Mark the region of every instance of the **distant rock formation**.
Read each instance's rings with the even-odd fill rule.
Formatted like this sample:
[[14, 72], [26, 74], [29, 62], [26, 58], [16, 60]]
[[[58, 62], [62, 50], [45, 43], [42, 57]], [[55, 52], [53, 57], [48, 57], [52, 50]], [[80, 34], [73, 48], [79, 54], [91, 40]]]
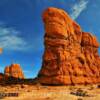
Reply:
[[0, 54], [2, 54], [3, 49], [1, 47], [0, 50]]
[[24, 75], [22, 70], [19, 64], [11, 64], [11, 65], [6, 67], [4, 71], [5, 78], [11, 77], [16, 78], [24, 79]]
[[98, 50], [99, 44], [97, 41], [96, 37], [89, 33], [85, 32], [83, 32], [81, 28], [76, 22], [72, 20], [66, 12], [60, 9], [50, 7], [46, 10], [45, 10], [43, 14], [43, 18], [45, 29], [44, 43], [45, 47], [45, 51], [44, 51], [42, 67], [38, 75], [38, 79], [40, 83], [46, 84], [59, 85], [80, 84], [90, 84], [99, 83], [100, 81], [100, 58], [98, 54]]
[[4, 74], [2, 73], [0, 73], [0, 81], [4, 79]]

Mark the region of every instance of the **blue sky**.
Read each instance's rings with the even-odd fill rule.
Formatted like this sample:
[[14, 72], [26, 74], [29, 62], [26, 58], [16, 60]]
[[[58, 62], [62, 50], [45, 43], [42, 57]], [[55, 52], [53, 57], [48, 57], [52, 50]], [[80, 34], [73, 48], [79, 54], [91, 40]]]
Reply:
[[42, 62], [42, 58], [44, 47], [43, 43], [44, 29], [42, 19], [41, 17], [43, 10], [49, 7], [55, 7], [64, 9], [77, 23], [79, 23], [84, 31], [90, 32], [95, 35], [97, 36], [99, 43], [100, 41], [100, 10], [100, 0], [0, 0], [0, 47], [4, 48], [3, 49], [3, 53], [0, 56], [0, 72], [3, 72], [5, 66], [9, 65], [12, 63], [19, 63], [21, 66], [23, 70], [26, 77], [30, 77], [31, 78], [36, 77], [37, 74], [41, 67]]

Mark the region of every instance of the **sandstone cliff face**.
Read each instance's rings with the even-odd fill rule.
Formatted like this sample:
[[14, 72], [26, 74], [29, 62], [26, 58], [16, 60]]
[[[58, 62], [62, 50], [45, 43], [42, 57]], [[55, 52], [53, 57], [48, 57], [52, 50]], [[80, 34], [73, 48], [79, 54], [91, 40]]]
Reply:
[[38, 79], [40, 83], [47, 84], [51, 84], [58, 85], [63, 84], [61, 85], [70, 84], [88, 84], [99, 83], [100, 81], [100, 58], [98, 54], [98, 50], [99, 44], [97, 41], [96, 37], [87, 32], [83, 32], [81, 28], [76, 22], [72, 20], [66, 12], [60, 9], [54, 8], [48, 8], [43, 14], [43, 18], [45, 29], [44, 43], [45, 47], [45, 51], [44, 51], [42, 67], [38, 75]]
[[24, 77], [24, 75], [21, 68], [19, 64], [11, 64], [11, 65], [6, 67], [4, 71], [5, 78], [6, 78], [10, 77], [23, 79]]

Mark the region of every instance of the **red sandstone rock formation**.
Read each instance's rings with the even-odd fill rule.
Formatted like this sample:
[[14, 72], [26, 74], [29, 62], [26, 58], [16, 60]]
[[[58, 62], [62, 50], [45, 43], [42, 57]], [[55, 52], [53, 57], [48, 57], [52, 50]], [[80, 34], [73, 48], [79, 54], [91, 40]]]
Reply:
[[24, 75], [21, 68], [19, 64], [11, 64], [11, 66], [7, 66], [4, 71], [5, 76], [6, 78], [10, 77], [23, 79], [24, 77]]
[[0, 54], [2, 54], [2, 50], [3, 51], [1, 47], [0, 49]]
[[38, 79], [40, 83], [47, 84], [51, 84], [58, 85], [63, 84], [61, 85], [74, 84], [85, 84], [90, 83], [88, 84], [99, 83], [100, 81], [100, 58], [98, 54], [98, 50], [99, 44], [97, 41], [96, 37], [87, 32], [83, 32], [79, 25], [69, 17], [69, 15], [64, 11], [60, 9], [54, 8], [48, 8], [43, 14], [43, 18], [45, 29], [44, 43], [45, 47], [45, 51], [44, 51], [42, 67], [38, 75]]
[[3, 80], [4, 78], [4, 74], [2, 73], [0, 73], [0, 80]]

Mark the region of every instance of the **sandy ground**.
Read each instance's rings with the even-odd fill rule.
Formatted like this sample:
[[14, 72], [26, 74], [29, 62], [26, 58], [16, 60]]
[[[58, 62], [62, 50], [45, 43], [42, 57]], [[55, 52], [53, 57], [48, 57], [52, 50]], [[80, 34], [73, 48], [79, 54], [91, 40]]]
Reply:
[[[97, 88], [97, 85], [80, 86], [50, 86], [34, 85], [26, 85], [22, 84], [24, 85], [18, 85], [4, 86], [0, 86], [0, 91], [1, 95], [3, 93], [18, 93], [18, 97], [1, 97], [0, 100], [100, 100], [100, 88]], [[76, 93], [75, 91], [79, 89], [83, 90], [81, 91], [86, 91], [86, 94], [88, 95], [84, 96], [78, 96], [75, 94], [71, 94], [71, 92], [75, 92]]]

